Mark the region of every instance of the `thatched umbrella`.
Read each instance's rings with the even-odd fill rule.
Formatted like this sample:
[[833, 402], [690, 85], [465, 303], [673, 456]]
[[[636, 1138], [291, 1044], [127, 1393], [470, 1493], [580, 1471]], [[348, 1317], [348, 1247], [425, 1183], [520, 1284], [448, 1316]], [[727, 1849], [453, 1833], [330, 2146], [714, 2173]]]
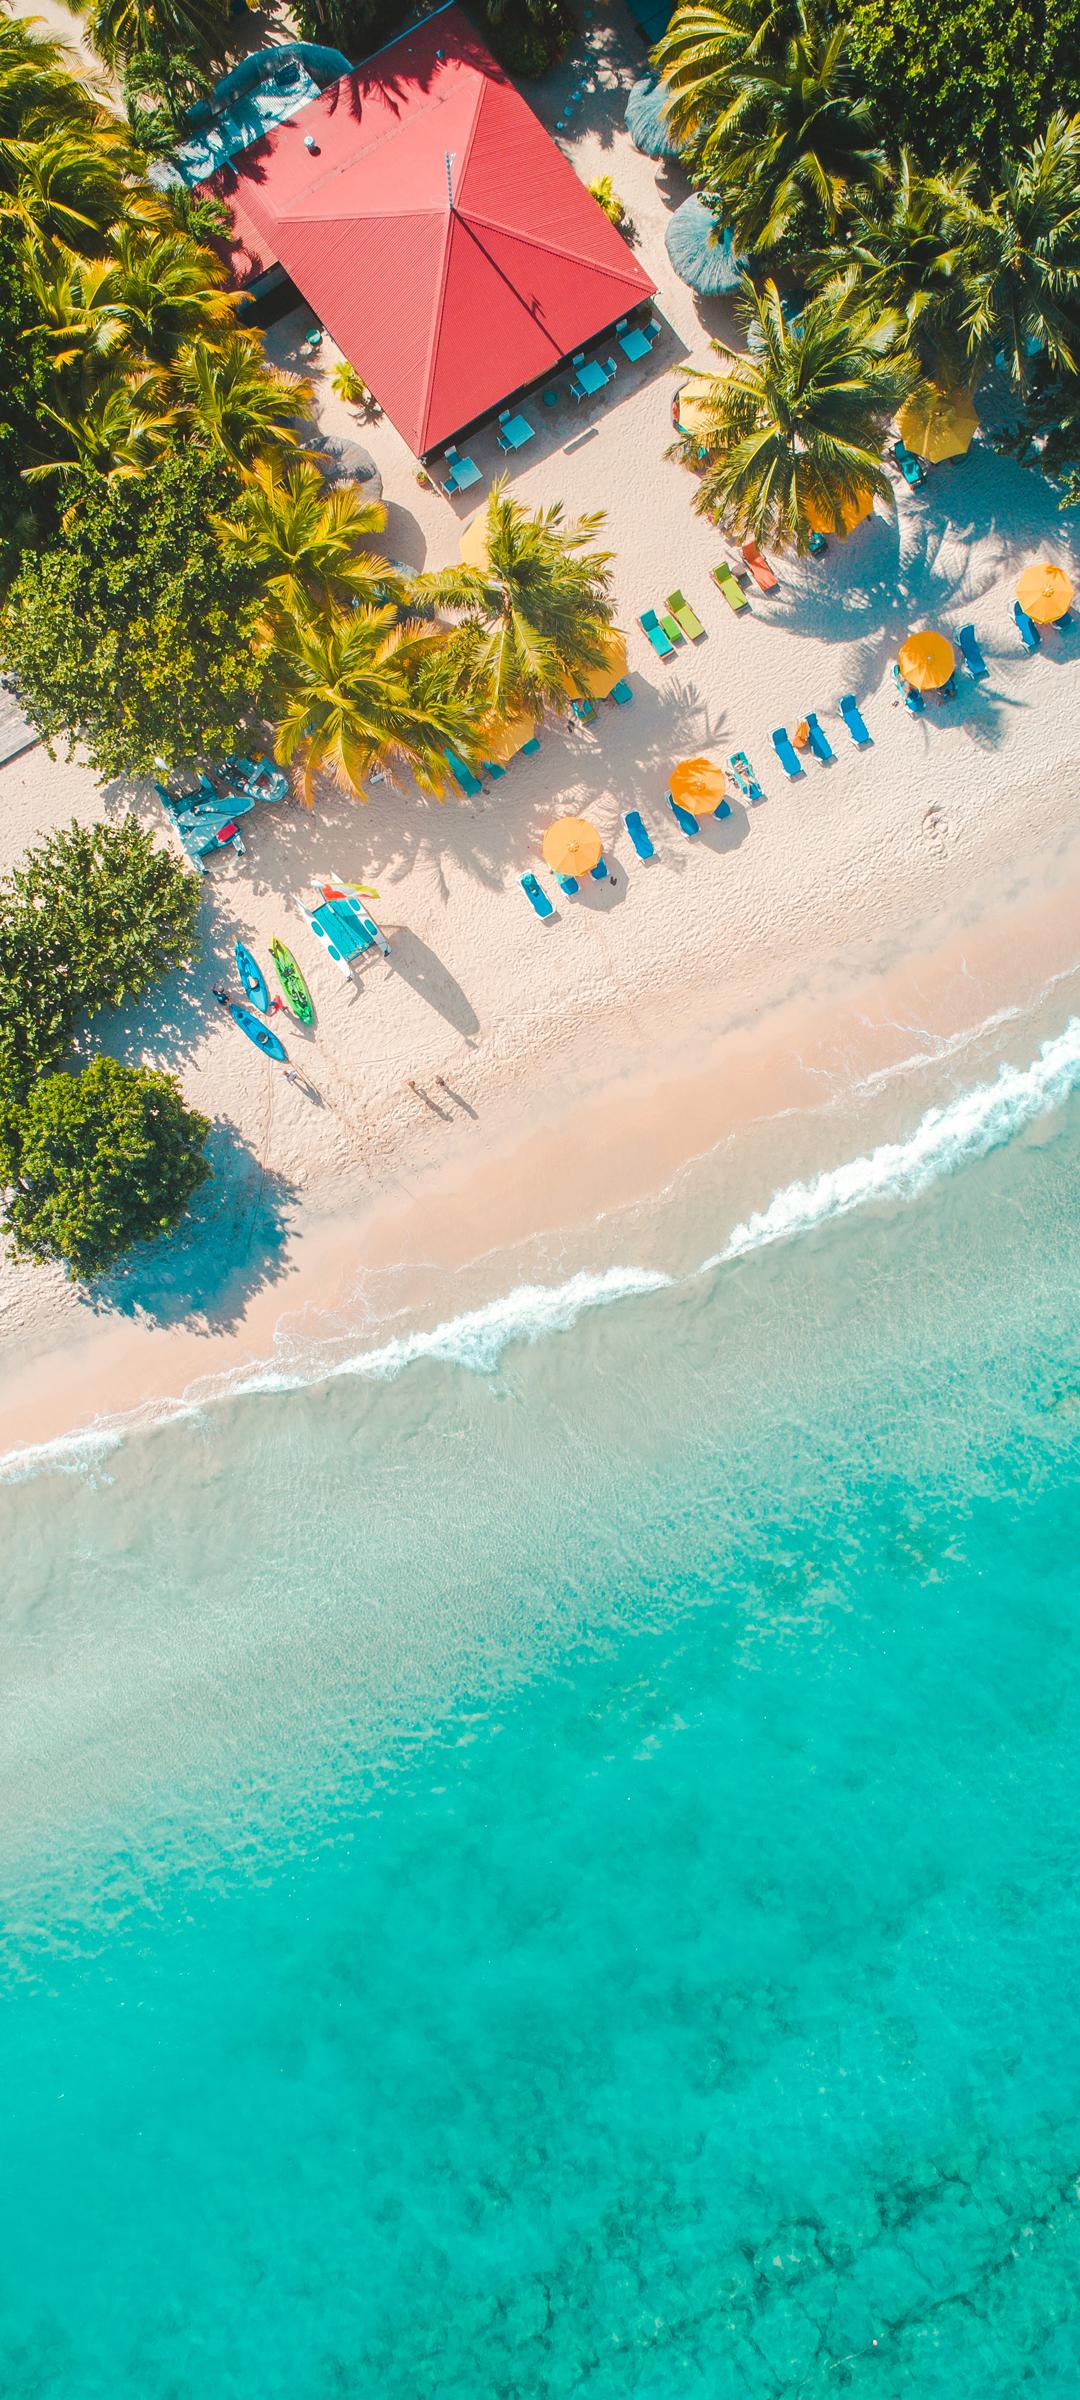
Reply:
[[741, 282], [742, 265], [734, 259], [731, 230], [723, 231], [703, 200], [695, 192], [674, 213], [669, 222], [665, 238], [668, 256], [679, 277], [699, 293], [714, 295], [736, 290]]
[[628, 98], [625, 115], [626, 125], [633, 145], [646, 156], [656, 159], [678, 157], [679, 150], [668, 129], [664, 104], [667, 97], [664, 86], [651, 75], [645, 75], [634, 84]]

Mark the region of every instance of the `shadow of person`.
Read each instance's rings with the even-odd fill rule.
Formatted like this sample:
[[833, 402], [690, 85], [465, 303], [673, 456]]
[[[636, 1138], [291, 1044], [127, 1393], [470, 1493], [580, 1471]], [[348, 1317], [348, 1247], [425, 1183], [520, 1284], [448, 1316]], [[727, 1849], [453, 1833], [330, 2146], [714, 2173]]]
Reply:
[[472, 1037], [479, 1033], [479, 1020], [465, 992], [434, 951], [410, 928], [390, 931], [391, 949], [390, 965], [414, 991], [463, 1036]]

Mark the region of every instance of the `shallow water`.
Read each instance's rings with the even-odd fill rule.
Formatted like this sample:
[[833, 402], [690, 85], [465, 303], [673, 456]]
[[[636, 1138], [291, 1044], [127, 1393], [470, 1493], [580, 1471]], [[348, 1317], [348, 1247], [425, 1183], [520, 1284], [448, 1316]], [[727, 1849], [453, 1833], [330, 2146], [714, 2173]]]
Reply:
[[685, 1193], [662, 1284], [655, 1226], [640, 1290], [599, 1289], [528, 1307], [311, 1387], [239, 1399], [118, 1448], [99, 1481], [52, 1477], [0, 1491], [6, 1591], [0, 1900], [5, 1930], [0, 2388], [21, 2400], [219, 2400], [219, 2396], [646, 2395], [648, 2400], [1075, 2391], [1080, 2354], [1080, 2074], [1076, 2062], [1080, 1527], [1076, 1049], [1035, 1056], [1021, 1079], [910, 1138], [888, 1168], [849, 1148], [827, 1205], [813, 1176], [735, 1221], [717, 1170]]

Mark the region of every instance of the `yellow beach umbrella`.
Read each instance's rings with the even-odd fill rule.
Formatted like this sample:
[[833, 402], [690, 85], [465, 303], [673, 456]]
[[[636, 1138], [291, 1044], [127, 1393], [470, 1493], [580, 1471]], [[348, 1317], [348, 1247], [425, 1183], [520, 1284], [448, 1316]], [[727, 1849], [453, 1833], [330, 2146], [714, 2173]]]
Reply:
[[614, 628], [605, 633], [603, 641], [604, 663], [597, 669], [581, 669], [569, 688], [575, 697], [586, 695], [596, 698], [606, 698], [627, 671], [627, 654], [625, 637]]
[[483, 508], [473, 517], [465, 528], [460, 540], [459, 553], [462, 562], [482, 569], [487, 567], [489, 560], [487, 541], [487, 509]]
[[1018, 580], [1017, 596], [1021, 609], [1038, 624], [1054, 624], [1068, 611], [1073, 595], [1073, 584], [1065, 570], [1048, 562], [1041, 562], [1025, 569]]
[[704, 403], [716, 379], [716, 374], [699, 370], [691, 372], [679, 387], [672, 408], [673, 420], [678, 431], [704, 445], [711, 443], [715, 438], [714, 430], [705, 413]]
[[508, 722], [494, 718], [486, 720], [478, 727], [475, 746], [481, 757], [498, 765], [507, 764], [535, 734], [535, 720], [526, 712], [522, 712]]
[[567, 817], [554, 821], [545, 832], [542, 845], [544, 861], [553, 873], [575, 877], [587, 874], [598, 864], [603, 854], [603, 846], [599, 835], [588, 819]]
[[923, 630], [909, 636], [900, 650], [898, 662], [901, 674], [905, 681], [920, 691], [938, 690], [947, 682], [955, 663], [953, 649], [947, 638], [932, 630]]
[[724, 773], [714, 762], [706, 758], [699, 757], [683, 761], [671, 770], [669, 785], [670, 795], [675, 804], [699, 819], [717, 812], [725, 796], [726, 780]]
[[980, 422], [969, 393], [961, 391], [946, 392], [931, 383], [923, 383], [901, 410], [898, 422], [901, 438], [911, 451], [931, 464], [966, 454]]
[[870, 514], [873, 506], [873, 493], [861, 489], [853, 498], [844, 501], [838, 506], [831, 504], [827, 507], [808, 499], [804, 502], [804, 511], [807, 523], [813, 531], [843, 539]]

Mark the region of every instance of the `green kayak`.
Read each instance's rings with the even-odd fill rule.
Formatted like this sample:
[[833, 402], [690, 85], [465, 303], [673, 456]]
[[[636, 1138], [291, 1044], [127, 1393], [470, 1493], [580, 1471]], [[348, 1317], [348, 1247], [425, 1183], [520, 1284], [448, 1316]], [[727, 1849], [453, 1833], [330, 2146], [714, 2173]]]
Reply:
[[292, 1011], [301, 1023], [312, 1024], [314, 1015], [313, 1003], [307, 984], [293, 954], [276, 936], [270, 943], [270, 952], [281, 988]]

